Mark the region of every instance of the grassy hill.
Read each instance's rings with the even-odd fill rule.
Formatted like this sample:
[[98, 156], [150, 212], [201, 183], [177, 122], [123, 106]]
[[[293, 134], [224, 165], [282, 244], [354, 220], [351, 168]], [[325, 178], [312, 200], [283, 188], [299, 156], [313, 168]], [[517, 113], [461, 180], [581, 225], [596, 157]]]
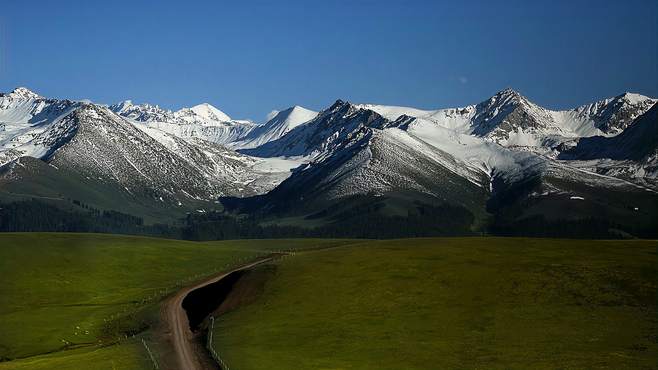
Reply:
[[[455, 238], [451, 239], [413, 239], [365, 242], [357, 246], [304, 253], [261, 267], [251, 279], [262, 287], [262, 293], [250, 303], [218, 317], [215, 328], [215, 347], [230, 367], [238, 369], [527, 369], [573, 369], [596, 368], [619, 369], [655, 369], [658, 355], [657, 322], [658, 243], [654, 241], [591, 241], [495, 238]], [[240, 284], [248, 291], [249, 280]]]
[[0, 235], [0, 315], [0, 369], [126, 369], [153, 368], [141, 339], [145, 339], [158, 357], [158, 347], [152, 332], [158, 317], [159, 304], [168, 294], [203, 277], [221, 271], [274, 250], [289, 249], [301, 249], [334, 245], [347, 242], [338, 240], [250, 240], [201, 243], [139, 237], [90, 234], [38, 233], [8, 233]]

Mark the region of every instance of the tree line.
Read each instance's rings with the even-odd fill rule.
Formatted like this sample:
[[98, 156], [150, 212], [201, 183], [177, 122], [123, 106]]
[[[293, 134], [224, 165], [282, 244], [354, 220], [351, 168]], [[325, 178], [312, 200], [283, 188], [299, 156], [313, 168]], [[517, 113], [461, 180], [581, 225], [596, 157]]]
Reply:
[[[578, 220], [547, 220], [542, 215], [513, 221], [493, 220], [486, 230], [478, 232], [471, 229], [474, 219], [473, 214], [464, 208], [447, 204], [435, 206], [418, 203], [404, 215], [383, 215], [378, 207], [357, 207], [342, 212], [320, 226], [312, 228], [293, 225], [279, 225], [265, 224], [256, 216], [234, 215], [221, 212], [215, 212], [187, 214], [179, 225], [157, 224], [145, 225], [142, 218], [113, 210], [100, 210], [73, 200], [80, 210], [65, 209], [37, 200], [25, 200], [0, 205], [0, 231], [33, 232], [37, 231], [109, 233], [143, 235], [192, 240], [216, 240], [254, 238], [302, 238], [307, 237], [330, 238], [366, 238], [379, 239], [412, 237], [487, 235], [586, 238], [657, 237], [657, 231], [618, 225], [604, 219], [593, 218]], [[317, 214], [309, 218], [325, 216]]]

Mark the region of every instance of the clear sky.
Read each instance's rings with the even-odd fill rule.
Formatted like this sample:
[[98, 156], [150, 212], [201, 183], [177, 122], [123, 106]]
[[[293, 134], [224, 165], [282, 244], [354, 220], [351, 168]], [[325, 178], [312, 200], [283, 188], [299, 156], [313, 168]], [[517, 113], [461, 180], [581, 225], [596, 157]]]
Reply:
[[250, 118], [260, 122], [271, 109], [282, 109], [295, 104], [319, 110], [340, 98], [356, 102], [404, 105], [427, 108], [460, 106], [478, 102], [506, 87], [513, 87], [537, 103], [552, 108], [567, 108], [628, 91], [658, 97], [657, 54], [657, 0], [591, 1], [388, 1], [331, 1], [213, 1], [129, 1], [5, 0], [0, 8], [0, 92], [23, 85], [45, 96], [78, 99], [87, 98], [100, 103], [112, 103], [126, 99], [157, 104], [172, 109], [208, 102], [235, 118]]

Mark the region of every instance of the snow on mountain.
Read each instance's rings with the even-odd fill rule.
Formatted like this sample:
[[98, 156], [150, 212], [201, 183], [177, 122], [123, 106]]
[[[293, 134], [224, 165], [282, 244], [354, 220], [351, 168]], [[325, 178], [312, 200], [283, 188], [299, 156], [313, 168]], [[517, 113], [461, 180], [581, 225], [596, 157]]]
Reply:
[[[585, 105], [570, 111], [575, 116], [575, 120], [582, 120], [589, 122], [603, 133], [604, 136], [613, 136], [619, 134], [631, 124], [635, 119], [649, 110], [652, 106], [658, 102], [658, 99], [653, 99], [639, 94], [629, 93], [625, 93], [616, 97], [599, 101], [591, 104]], [[594, 136], [592, 135], [582, 135], [585, 136]]]
[[553, 147], [573, 139], [598, 135], [613, 136], [621, 132], [632, 123], [634, 119], [645, 112], [658, 101], [638, 94], [626, 93], [611, 99], [607, 99], [570, 110], [554, 111], [539, 106], [512, 89], [504, 89], [480, 104], [457, 108], [426, 110], [404, 107], [363, 104], [356, 107], [372, 110], [391, 120], [395, 120], [404, 115], [428, 120], [448, 129], [456, 130], [460, 133], [481, 137], [504, 146]]
[[256, 148], [240, 150], [241, 153], [258, 157], [295, 156], [315, 157], [333, 150], [346, 140], [352, 141], [357, 140], [364, 134], [363, 128], [367, 126], [383, 126], [388, 120], [373, 111], [361, 108], [348, 102], [338, 100], [332, 106], [321, 112], [312, 120], [291, 130], [280, 138], [266, 143]]
[[158, 105], [144, 104], [135, 104], [130, 100], [126, 100], [124, 101], [110, 106], [109, 109], [122, 116], [138, 122], [174, 122], [176, 119], [174, 112], [160, 108]]
[[266, 123], [262, 125], [257, 125], [250, 121], [233, 119], [218, 109], [206, 103], [189, 108], [184, 108], [174, 112], [163, 109], [156, 105], [144, 104], [135, 105], [129, 100], [110, 106], [111, 110], [118, 114], [134, 121], [138, 124], [162, 131], [184, 139], [200, 139], [234, 148], [252, 148], [277, 139], [292, 129], [314, 118], [318, 113], [299, 106], [295, 106], [280, 112]]
[[203, 103], [188, 109], [195, 114], [191, 115], [194, 117], [200, 117], [206, 121], [231, 121], [231, 118], [223, 112], [211, 105], [207, 103]]
[[278, 139], [293, 129], [311, 120], [316, 117], [319, 113], [299, 106], [295, 106], [279, 112], [264, 124], [256, 127], [252, 130], [238, 142], [232, 144], [233, 147], [246, 149], [247, 148], [253, 148], [274, 140]]
[[577, 141], [577, 145], [561, 153], [558, 158], [569, 164], [601, 174], [627, 179], [633, 181], [640, 181], [645, 185], [658, 189], [658, 105], [654, 105], [650, 110], [638, 117], [634, 123], [620, 134], [613, 137], [598, 136], [583, 138]]
[[450, 155], [419, 140], [396, 128], [378, 129], [363, 126], [361, 130], [362, 135], [353, 136], [350, 140], [341, 141], [332, 151], [320, 154], [309, 164], [296, 169], [291, 176], [262, 198], [268, 208], [281, 212], [291, 209], [312, 213], [326, 209], [330, 210], [345, 201], [363, 196], [385, 199], [398, 199], [394, 202], [401, 207], [406, 207], [420, 199], [438, 199], [470, 209], [481, 214], [488, 189], [482, 185], [488, 183], [488, 177], [475, 168], [467, 166]]
[[542, 139], [548, 135], [569, 135], [568, 131], [563, 130], [553, 118], [551, 112], [536, 105], [512, 89], [504, 89], [485, 101], [478, 104], [464, 107], [432, 110], [421, 110], [413, 108], [392, 106], [370, 105], [371, 104], [357, 106], [364, 109], [370, 109], [381, 114], [389, 120], [396, 120], [403, 116], [413, 117], [433, 122], [437, 125], [464, 134], [481, 137], [504, 146], [536, 146], [541, 145]]
[[[517, 92], [511, 89], [505, 89], [479, 104], [458, 108], [431, 110], [395, 109], [396, 116], [400, 113], [433, 122], [439, 126], [465, 134], [483, 138], [504, 146], [541, 146], [545, 139], [552, 136], [565, 137], [578, 137], [579, 133], [572, 131], [570, 125], [557, 118], [555, 112], [543, 108], [533, 103]], [[388, 111], [386, 107], [377, 107], [378, 111]]]
[[238, 120], [233, 120], [223, 112], [209, 104], [205, 103], [189, 108], [183, 108], [174, 112], [161, 108], [157, 105], [143, 104], [133, 104], [130, 100], [110, 106], [110, 109], [116, 113], [133, 121], [171, 134], [184, 139], [200, 139], [219, 144], [226, 144], [236, 141], [244, 136], [257, 126], [250, 121]]
[[355, 107], [359, 109], [364, 109], [371, 110], [379, 114], [387, 119], [392, 121], [397, 119], [403, 115], [418, 117], [425, 117], [430, 116], [437, 112], [437, 110], [424, 110], [410, 107], [396, 106], [392, 106], [372, 104], [354, 104]]
[[441, 182], [453, 182], [457, 179], [464, 179], [471, 183], [471, 188], [484, 188], [483, 184], [488, 184], [488, 179], [483, 173], [463, 162], [457, 160], [451, 155], [427, 144], [396, 128], [390, 128], [382, 130], [373, 130], [367, 151], [370, 155], [369, 159], [348, 181], [335, 191], [334, 197], [340, 197], [355, 194], [373, 192], [381, 194], [387, 192], [404, 189], [417, 191], [435, 196], [446, 196], [449, 194], [439, 194], [436, 189]]
[[[405, 122], [398, 122], [397, 125], [414, 137], [440, 150], [449, 153], [464, 166], [471, 166], [478, 169], [490, 179], [490, 190], [494, 191], [495, 183], [505, 183], [504, 187], [523, 182], [531, 178], [541, 179], [547, 176], [565, 179], [571, 181], [587, 183], [592, 186], [605, 187], [633, 186], [625, 178], [617, 179], [610, 173], [606, 176], [600, 176], [601, 172], [571, 161], [556, 161], [548, 157], [514, 147], [508, 148], [482, 138], [460, 133], [454, 130], [447, 129], [427, 119], [407, 117]], [[643, 187], [647, 185], [643, 180], [638, 183]], [[561, 192], [558, 186], [550, 191]], [[629, 163], [624, 166], [628, 167]]]
[[[199, 136], [211, 137], [225, 127], [226, 123], [217, 120], [225, 118], [219, 112], [206, 105], [195, 107], [182, 115], [150, 105], [134, 105], [128, 100], [109, 108], [94, 104], [42, 98], [26, 89], [17, 89], [11, 93], [0, 95], [0, 167], [24, 156], [43, 159], [55, 166], [92, 178], [118, 184], [130, 194], [148, 194], [148, 197], [176, 203], [184, 198], [210, 200], [222, 195], [245, 196], [266, 192], [283, 181], [300, 162], [294, 159], [258, 159], [242, 155], [215, 143], [199, 139]], [[202, 123], [187, 123], [173, 124], [182, 129], [172, 134], [158, 128], [161, 123], [150, 124], [149, 120], [158, 120], [195, 118], [190, 112], [206, 121]], [[186, 134], [185, 129], [208, 131], [203, 135]], [[118, 116], [113, 110], [123, 114]]]
[[28, 123], [34, 125], [42, 124], [52, 119], [60, 114], [70, 107], [77, 104], [68, 100], [46, 99], [25, 88], [18, 88], [7, 94], [0, 94], [0, 122], [7, 124], [17, 124]]
[[417, 118], [405, 116], [396, 121], [391, 125], [399, 127], [407, 132], [412, 136], [438, 149], [451, 154], [467, 166], [472, 166], [488, 176], [492, 176], [496, 174], [502, 174], [510, 180], [521, 175], [524, 171], [536, 163], [538, 159], [528, 152], [512, 150], [485, 139], [448, 128], [428, 118]]
[[[630, 169], [639, 164], [630, 162], [608, 172], [601, 172], [600, 163], [590, 168], [577, 161], [559, 161], [523, 147], [501, 145], [485, 135], [473, 135], [470, 123], [468, 130], [460, 117], [467, 117], [468, 122], [476, 121], [478, 112], [477, 106], [454, 110], [434, 111], [422, 118], [409, 116], [398, 110], [385, 117], [368, 108], [338, 101], [314, 119], [280, 138], [255, 149], [242, 151], [254, 155], [301, 155], [312, 159], [309, 163], [294, 170], [292, 175], [271, 191], [260, 197], [242, 201], [231, 200], [226, 206], [239, 210], [263, 212], [274, 217], [290, 217], [337, 222], [350, 216], [359, 218], [376, 213], [380, 216], [407, 215], [422, 204], [447, 205], [468, 210], [477, 224], [494, 214], [501, 223], [510, 225], [540, 218], [586, 220], [597, 217], [644, 227], [649, 218], [628, 209], [631, 204], [636, 206], [655, 201], [655, 186], [644, 178], [631, 178], [619, 172], [619, 168]], [[583, 199], [582, 207], [576, 208], [571, 199]], [[501, 106], [512, 103], [512, 112], [517, 102], [503, 99]], [[480, 122], [495, 118], [497, 114], [490, 114]], [[563, 209], [569, 210], [565, 216]]]
[[173, 135], [185, 139], [200, 139], [218, 144], [227, 145], [238, 140], [243, 137], [255, 127], [253, 123], [246, 121], [213, 122], [212, 124], [202, 123], [180, 123], [150, 121], [146, 122], [136, 122], [137, 125], [141, 124]]
[[67, 131], [56, 124], [65, 115], [78, 107], [80, 103], [64, 100], [46, 99], [25, 88], [18, 88], [7, 94], [0, 94], [0, 166], [22, 156], [42, 157], [48, 154], [57, 144], [60, 138], [66, 136]]
[[290, 171], [302, 163], [298, 158], [254, 158], [240, 154], [222, 145], [195, 138], [188, 138], [184, 139], [169, 133], [144, 125], [134, 125], [171, 151], [186, 160], [200, 172], [209, 178], [218, 178], [234, 186], [234, 190], [230, 195], [244, 196], [265, 193], [273, 188], [290, 175]]
[[[305, 156], [315, 160], [312, 164], [332, 155], [351, 143], [355, 143], [376, 131], [385, 131], [386, 138], [393, 136], [409, 142], [423, 142], [417, 148], [431, 147], [435, 150], [450, 154], [453, 162], [459, 165], [441, 164], [452, 172], [484, 187], [489, 187], [489, 182], [483, 183], [473, 177], [490, 176], [494, 169], [512, 172], [512, 168], [522, 172], [523, 166], [515, 165], [531, 155], [526, 152], [514, 152], [492, 141], [470, 134], [470, 122], [476, 111], [474, 107], [461, 109], [415, 112], [424, 114], [423, 118], [408, 116], [415, 111], [399, 107], [389, 107], [369, 105], [357, 105], [339, 100], [329, 108], [323, 111], [314, 119], [290, 132], [279, 139], [253, 149], [241, 150], [244, 154], [261, 157], [278, 156]], [[376, 111], [384, 113], [388, 118], [381, 115]], [[396, 135], [401, 130], [405, 133]]]
[[550, 133], [563, 136], [568, 133], [553, 120], [550, 112], [532, 103], [514, 90], [507, 89], [498, 93], [489, 99], [477, 105], [472, 120], [472, 134], [483, 137], [506, 146], [538, 146], [542, 137]]
[[[347, 135], [355, 130], [348, 121], [353, 113], [362, 111], [375, 113], [382, 120], [393, 122], [404, 116], [419, 118], [460, 134], [477, 137], [507, 147], [524, 147], [554, 157], [561, 150], [575, 144], [578, 138], [598, 135], [614, 136], [633, 122], [635, 118], [648, 110], [657, 100], [629, 93], [570, 110], [554, 111], [539, 106], [512, 89], [505, 89], [479, 104], [458, 108], [425, 110], [407, 107], [366, 104], [349, 104], [351, 111], [339, 119], [333, 116], [332, 121], [316, 122], [337, 108], [336, 104], [319, 114], [300, 107], [293, 107], [279, 113], [262, 126], [244, 121], [230, 121], [229, 117], [210, 105], [204, 104], [174, 112], [163, 110], [156, 106], [124, 104], [111, 107], [118, 113], [146, 125], [182, 138], [198, 138], [242, 150], [246, 153], [260, 157], [285, 156], [303, 156], [312, 157], [325, 150], [320, 142], [326, 144], [344, 139], [341, 135]], [[290, 131], [295, 131], [294, 135], [282, 140]], [[307, 123], [299, 130], [295, 130], [301, 123]]]
[[[240, 184], [248, 180], [241, 177], [245, 172], [240, 169], [246, 165], [237, 160], [233, 161], [225, 157], [221, 147], [215, 148], [209, 145], [197, 146], [192, 145], [183, 140], [172, 138], [176, 151], [166, 147], [125, 119], [100, 106], [89, 104], [84, 104], [58, 121], [59, 131], [67, 130], [70, 134], [66, 137], [66, 141], [50, 154], [49, 162], [57, 167], [72, 170], [87, 176], [119, 184], [129, 193], [175, 203], [183, 198], [208, 200], [223, 195], [240, 195], [245, 191]], [[253, 194], [250, 190], [246, 194]]]
[[[550, 111], [537, 106], [514, 91], [505, 90], [479, 105], [459, 109], [437, 110], [418, 118], [405, 116], [390, 124], [404, 129], [414, 136], [492, 175], [492, 182], [497, 178], [509, 183], [517, 182], [533, 173], [539, 177], [551, 172], [553, 177], [579, 177], [578, 181], [587, 181], [598, 186], [628, 184], [612, 178], [617, 173], [622, 180], [631, 179], [643, 186], [656, 187], [647, 183], [646, 177], [653, 175], [651, 162], [642, 163], [618, 163], [614, 172], [609, 161], [584, 166], [581, 162], [553, 161], [554, 153], [548, 156], [541, 150], [534, 148], [527, 150], [526, 146], [541, 146], [552, 140], [560, 142], [568, 138], [587, 150], [625, 152], [628, 159], [640, 160], [655, 151], [656, 143], [655, 127], [649, 123], [655, 121], [656, 106], [647, 112], [645, 107], [656, 100], [639, 95], [626, 94], [591, 105], [616, 113], [608, 116], [611, 121], [620, 122], [621, 112], [633, 112], [634, 121], [625, 123], [627, 129], [614, 138], [598, 129], [592, 117], [601, 117], [598, 110], [591, 110], [587, 116], [582, 107], [567, 111]], [[630, 169], [637, 167], [633, 176], [628, 176]], [[595, 133], [606, 137], [592, 137]], [[505, 140], [491, 140], [497, 136]], [[607, 140], [615, 144], [603, 145]], [[519, 145], [523, 136], [527, 140]], [[607, 174], [607, 178], [596, 174]], [[581, 170], [589, 166], [585, 172]]]
[[[552, 145], [577, 140], [582, 137], [603, 133], [593, 118], [597, 113], [584, 114], [578, 109], [558, 112], [542, 108], [511, 89], [505, 89], [482, 103], [461, 108], [425, 110], [395, 106], [353, 104], [340, 100], [308, 122], [278, 138], [255, 148], [240, 150], [244, 154], [260, 157], [285, 156], [301, 156], [310, 160], [308, 164], [296, 169], [291, 176], [264, 198], [264, 202], [278, 203], [295, 199], [313, 211], [311, 204], [321, 207], [355, 196], [371, 194], [387, 197], [396, 192], [421, 194], [439, 199], [470, 199], [468, 195], [460, 193], [454, 185], [459, 184], [474, 194], [490, 194], [498, 203], [524, 196], [530, 188], [536, 196], [568, 194], [575, 184], [584, 184], [590, 189], [646, 189], [647, 183], [636, 179], [632, 181], [572, 164], [567, 161], [556, 161], [548, 152], [556, 150]], [[648, 104], [649, 98], [637, 96], [632, 100], [627, 99], [620, 106], [612, 99], [601, 105], [614, 107], [614, 112], [621, 112], [634, 104]], [[477, 207], [462, 203], [467, 208], [477, 211]], [[636, 121], [625, 123], [633, 128]], [[642, 105], [634, 112], [645, 111]], [[451, 198], [446, 188], [455, 193]]]
[[219, 145], [198, 139], [185, 140], [163, 132], [141, 127], [101, 106], [90, 104], [84, 104], [59, 120], [57, 125], [68, 129], [69, 134], [48, 159], [50, 163], [58, 168], [74, 171], [85, 176], [120, 185], [125, 191], [138, 197], [176, 204], [184, 200], [213, 200], [220, 196], [248, 196], [268, 191], [280, 181], [281, 173], [261, 171], [252, 169], [259, 161], [241, 155]]
[[565, 159], [594, 159], [605, 158], [617, 160], [640, 160], [648, 156], [658, 153], [658, 105], [655, 105], [645, 113], [637, 118], [635, 123], [619, 135], [612, 137], [606, 137], [602, 136], [582, 138], [577, 142], [577, 146], [561, 154], [558, 158]]
[[207, 103], [200, 104], [190, 108], [183, 108], [175, 112], [161, 108], [157, 105], [146, 104], [135, 104], [130, 100], [127, 100], [110, 106], [109, 109], [122, 116], [141, 122], [164, 122], [184, 124], [183, 123], [205, 125], [211, 125], [219, 123], [233, 121], [230, 117], [218, 109]]
[[127, 101], [108, 107], [87, 103], [44, 98], [24, 88], [19, 88], [0, 96], [0, 166], [24, 156], [41, 158], [56, 166], [119, 185], [128, 192], [175, 203], [184, 198], [209, 200], [219, 196], [246, 196], [265, 193], [276, 187], [275, 194], [297, 197], [302, 194], [328, 200], [366, 194], [382, 195], [400, 191], [447, 200], [462, 196], [461, 205], [472, 210], [479, 209], [462, 189], [478, 194], [477, 203], [487, 196], [529, 181], [543, 185], [542, 191], [565, 192], [554, 179], [607, 186], [627, 186], [629, 181], [644, 186], [655, 187], [646, 179], [655, 176], [655, 154], [640, 164], [634, 156], [620, 160], [555, 160], [559, 153], [575, 146], [599, 146], [600, 139], [583, 139], [596, 135], [619, 139], [625, 151], [634, 152], [641, 149], [631, 138], [643, 137], [653, 149], [656, 140], [636, 126], [656, 100], [635, 94], [625, 94], [567, 111], [552, 111], [536, 105], [514, 90], [507, 89], [478, 104], [457, 108], [430, 110], [393, 106], [354, 104], [339, 100], [319, 113], [296, 106], [280, 112], [263, 125], [233, 119], [207, 103], [173, 112], [150, 104], [137, 104]]
[[44, 99], [40, 95], [24, 87], [17, 87], [11, 92], [7, 94], [0, 94], [0, 96], [10, 97], [15, 100], [29, 100]]
[[[477, 166], [429, 144], [404, 130], [402, 120], [410, 117], [402, 115], [399, 120], [393, 121], [368, 108], [338, 100], [332, 106], [321, 112], [312, 120], [292, 130], [280, 138], [253, 149], [240, 150], [241, 153], [258, 157], [279, 156], [300, 156], [311, 161], [294, 170], [291, 176], [262, 198], [268, 208], [282, 210], [292, 206], [314, 212], [322, 209], [329, 204], [338, 204], [344, 200], [359, 196], [392, 197], [401, 205], [408, 206], [419, 198], [438, 199], [470, 209], [479, 214], [483, 213], [483, 203], [489, 190], [489, 174]], [[395, 193], [408, 194], [400, 198]]]

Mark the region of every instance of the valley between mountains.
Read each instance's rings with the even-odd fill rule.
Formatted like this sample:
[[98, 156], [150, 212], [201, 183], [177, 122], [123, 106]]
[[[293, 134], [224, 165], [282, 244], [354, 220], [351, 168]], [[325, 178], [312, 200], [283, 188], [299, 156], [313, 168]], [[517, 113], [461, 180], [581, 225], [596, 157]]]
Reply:
[[7, 231], [91, 231], [138, 233], [197, 239], [216, 239], [242, 237], [305, 236], [385, 237], [487, 234], [510, 235], [601, 237], [656, 237], [658, 206], [658, 101], [632, 92], [560, 112], [543, 108], [512, 89], [503, 90], [481, 102], [463, 107], [432, 110], [356, 103], [339, 100], [319, 112], [296, 106], [281, 111], [265, 123], [234, 119], [207, 103], [173, 112], [151, 104], [133, 104], [130, 100], [112, 105], [43, 97], [23, 87], [0, 95], [0, 229]]

